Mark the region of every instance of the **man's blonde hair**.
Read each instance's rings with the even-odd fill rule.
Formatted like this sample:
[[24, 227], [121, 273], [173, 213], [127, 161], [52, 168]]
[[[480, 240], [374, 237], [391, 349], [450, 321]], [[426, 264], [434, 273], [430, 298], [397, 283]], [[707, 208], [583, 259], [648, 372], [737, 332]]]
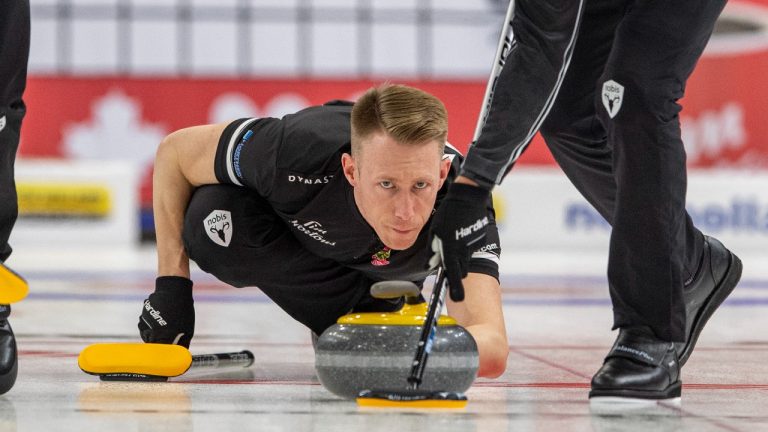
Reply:
[[439, 152], [443, 153], [446, 140], [448, 123], [447, 112], [443, 103], [433, 95], [409, 86], [384, 83], [369, 90], [356, 101], [351, 112], [351, 140], [353, 157], [361, 152], [361, 141], [375, 133], [383, 131], [397, 142], [408, 145], [420, 145], [434, 140], [439, 143]]

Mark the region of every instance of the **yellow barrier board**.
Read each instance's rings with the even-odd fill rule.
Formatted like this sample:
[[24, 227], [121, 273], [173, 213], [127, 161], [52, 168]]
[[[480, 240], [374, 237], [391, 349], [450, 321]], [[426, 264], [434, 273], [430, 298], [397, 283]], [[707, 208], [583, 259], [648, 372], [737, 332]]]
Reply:
[[17, 182], [17, 189], [20, 217], [62, 217], [101, 218], [106, 217], [111, 213], [113, 205], [110, 189], [104, 185], [96, 183], [54, 183], [32, 182]]

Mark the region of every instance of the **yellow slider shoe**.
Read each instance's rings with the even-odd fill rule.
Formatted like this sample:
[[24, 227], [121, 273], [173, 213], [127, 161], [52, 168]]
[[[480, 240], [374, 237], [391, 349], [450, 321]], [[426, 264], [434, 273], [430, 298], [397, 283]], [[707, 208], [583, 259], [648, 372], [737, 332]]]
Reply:
[[27, 296], [29, 290], [27, 282], [24, 278], [0, 262], [0, 304], [10, 304], [15, 303], [23, 299]]

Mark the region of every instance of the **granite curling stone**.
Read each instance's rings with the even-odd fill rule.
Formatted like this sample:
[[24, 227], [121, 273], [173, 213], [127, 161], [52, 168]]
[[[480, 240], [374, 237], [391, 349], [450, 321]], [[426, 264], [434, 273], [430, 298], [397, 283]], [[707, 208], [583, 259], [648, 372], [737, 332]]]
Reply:
[[[427, 309], [417, 286], [411, 282], [387, 281], [374, 284], [371, 289], [371, 295], [380, 298], [406, 297], [406, 302], [402, 309], [396, 312], [374, 313], [355, 313], [343, 316], [318, 338], [315, 350], [315, 364], [317, 376], [325, 388], [335, 395], [345, 398], [355, 398], [361, 390], [375, 388], [405, 389]], [[451, 317], [442, 315], [439, 319], [433, 346], [428, 358], [420, 390], [433, 391], [465, 392], [475, 380], [479, 364], [477, 345], [472, 336]]]

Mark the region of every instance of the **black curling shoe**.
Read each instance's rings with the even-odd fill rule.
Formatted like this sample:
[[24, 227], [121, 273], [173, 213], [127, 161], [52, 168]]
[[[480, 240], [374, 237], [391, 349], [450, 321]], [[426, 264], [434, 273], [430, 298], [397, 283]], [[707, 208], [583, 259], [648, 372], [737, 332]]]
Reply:
[[620, 328], [618, 338], [605, 360], [604, 364], [592, 379], [589, 398], [650, 399], [661, 400], [679, 398], [681, 394], [680, 367], [675, 343], [658, 340], [649, 328], [643, 327]]
[[14, 385], [16, 380], [18, 363], [17, 358], [17, 348], [14, 334], [10, 325], [7, 319], [10, 313], [10, 305], [0, 305], [0, 395], [8, 392]]
[[680, 397], [681, 392], [680, 369], [690, 357], [700, 334], [709, 318], [735, 288], [741, 278], [742, 262], [715, 238], [705, 236], [704, 248], [700, 265], [694, 277], [682, 288], [686, 311], [686, 341], [682, 343], [667, 342], [657, 339], [650, 329], [643, 327], [620, 328], [619, 336], [601, 368], [593, 378], [590, 398], [653, 399], [672, 399]]
[[676, 344], [680, 365], [684, 365], [687, 361], [694, 348], [700, 334], [707, 321], [733, 290], [741, 278], [742, 264], [738, 257], [732, 253], [719, 241], [712, 237], [705, 236], [705, 240], [701, 263], [693, 279], [684, 286], [684, 298], [686, 310], [686, 342]]

